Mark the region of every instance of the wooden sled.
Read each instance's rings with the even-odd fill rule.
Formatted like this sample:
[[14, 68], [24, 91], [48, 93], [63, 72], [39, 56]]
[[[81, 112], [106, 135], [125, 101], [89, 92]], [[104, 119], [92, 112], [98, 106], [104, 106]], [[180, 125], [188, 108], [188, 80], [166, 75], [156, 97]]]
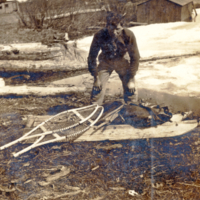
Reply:
[[170, 122], [166, 122], [162, 124], [155, 127], [143, 128], [135, 128], [132, 126], [127, 124], [117, 125], [110, 125], [103, 127], [101, 127], [97, 130], [89, 129], [85, 134], [81, 135], [82, 136], [78, 138], [73, 142], [93, 141], [97, 141], [112, 140], [116, 141], [121, 140], [133, 140], [138, 139], [157, 138], [174, 137], [183, 135], [191, 131], [198, 126], [198, 124], [197, 120], [185, 120], [187, 121]]
[[85, 107], [68, 110], [57, 114], [51, 117], [45, 121], [41, 123], [20, 138], [1, 147], [0, 146], [0, 150], [2, 150], [22, 141], [25, 142], [31, 139], [33, 144], [22, 150], [16, 153], [13, 153], [13, 156], [16, 157], [34, 148], [42, 145], [60, 141], [63, 140], [68, 140], [68, 141], [76, 139], [80, 136], [97, 122], [102, 115], [104, 110], [105, 109], [101, 106], [95, 105], [90, 105]]

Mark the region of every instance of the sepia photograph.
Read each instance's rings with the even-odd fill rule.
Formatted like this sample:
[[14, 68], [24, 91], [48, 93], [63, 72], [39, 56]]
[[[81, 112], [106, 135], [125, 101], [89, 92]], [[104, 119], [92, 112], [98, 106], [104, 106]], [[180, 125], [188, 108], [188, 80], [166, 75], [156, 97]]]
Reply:
[[0, 200], [189, 200], [200, 200], [200, 195], [200, 81], [200, 0], [0, 0]]

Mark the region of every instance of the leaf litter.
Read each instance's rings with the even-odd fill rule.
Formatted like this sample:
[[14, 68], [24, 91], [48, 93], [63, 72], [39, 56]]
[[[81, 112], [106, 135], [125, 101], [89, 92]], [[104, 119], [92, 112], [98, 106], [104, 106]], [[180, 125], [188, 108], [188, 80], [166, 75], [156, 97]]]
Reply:
[[[136, 140], [114, 141], [87, 142], [73, 143], [67, 142], [44, 145], [31, 150], [17, 158], [12, 157], [11, 152], [16, 152], [21, 148], [26, 146], [26, 144], [18, 144], [11, 147], [0, 152], [0, 198], [5, 200], [10, 199], [20, 200], [31, 199], [31, 200], [54, 199], [141, 199], [199, 199], [200, 193], [200, 177], [199, 173], [200, 169], [200, 155], [199, 146], [200, 140], [199, 135], [200, 129], [198, 126], [196, 129], [182, 136], [167, 138], [144, 139]], [[55, 114], [64, 110], [75, 107], [80, 107], [89, 104], [89, 97], [83, 93], [76, 94], [40, 97], [32, 96], [9, 96], [0, 98], [1, 105], [0, 112], [0, 145], [1, 145], [18, 138], [22, 135], [26, 126], [27, 119], [27, 115], [41, 115]], [[179, 121], [183, 117], [193, 118], [192, 114], [189, 112], [184, 115], [176, 115], [173, 121]], [[107, 101], [117, 100], [113, 97], [106, 97]], [[130, 195], [130, 191], [134, 191], [135, 196]]]

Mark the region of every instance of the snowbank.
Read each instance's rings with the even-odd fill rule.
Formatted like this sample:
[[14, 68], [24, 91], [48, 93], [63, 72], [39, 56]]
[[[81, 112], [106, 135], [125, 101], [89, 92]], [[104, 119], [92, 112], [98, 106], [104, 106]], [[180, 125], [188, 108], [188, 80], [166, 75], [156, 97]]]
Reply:
[[[160, 93], [182, 97], [186, 97], [188, 102], [187, 106], [189, 109], [190, 103], [189, 98], [198, 98], [198, 101], [195, 106], [199, 103], [200, 99], [199, 84], [200, 86], [200, 56], [182, 56], [169, 59], [164, 59], [145, 62], [141, 62], [136, 78], [140, 97], [146, 97], [151, 98], [155, 93], [160, 101], [166, 100], [160, 97], [165, 97]], [[160, 24], [155, 24], [130, 28], [135, 33], [137, 40], [141, 56], [143, 60], [147, 58], [191, 54], [198, 52], [200, 52], [199, 45], [200, 47], [200, 9], [197, 9], [198, 15], [196, 22], [179, 22]], [[62, 53], [61, 57], [51, 62], [49, 61], [40, 61], [28, 64], [39, 69], [61, 68], [77, 69], [87, 67], [87, 63], [86, 60], [93, 36], [90, 36], [77, 41], [78, 54], [70, 51], [71, 55], [76, 55], [77, 58], [73, 59], [69, 59], [66, 52]], [[121, 83], [117, 74], [113, 73], [110, 78], [108, 86], [108, 93], [122, 93]], [[22, 44], [21, 48], [28, 51], [34, 48], [46, 51], [49, 48], [40, 44]], [[18, 61], [11, 61], [7, 61], [7, 68]], [[28, 63], [25, 61], [19, 65], [26, 67]], [[18, 46], [11, 45], [10, 48], [17, 48]], [[88, 84], [92, 85], [92, 80], [89, 79]], [[5, 65], [5, 63], [0, 62], [0, 65]], [[75, 41], [70, 41], [69, 44], [71, 44]], [[195, 109], [194, 105], [192, 109]]]
[[[143, 26], [139, 26], [130, 28], [134, 33], [136, 37], [140, 52], [142, 58], [153, 57], [157, 56], [178, 55], [190, 53], [195, 53], [193, 52], [199, 51], [200, 41], [200, 9], [197, 10], [198, 15], [195, 22], [176, 22], [172, 23], [154, 24]], [[93, 38], [93, 36], [91, 36], [78, 40], [77, 43], [78, 48], [88, 51]]]

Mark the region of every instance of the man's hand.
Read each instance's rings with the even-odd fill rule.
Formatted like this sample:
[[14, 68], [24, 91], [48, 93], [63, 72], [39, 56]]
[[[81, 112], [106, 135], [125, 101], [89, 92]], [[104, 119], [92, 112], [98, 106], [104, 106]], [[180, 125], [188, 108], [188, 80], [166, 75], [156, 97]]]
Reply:
[[94, 76], [94, 81], [93, 90], [97, 92], [100, 92], [102, 88], [102, 85], [100, 80], [98, 76], [96, 76], [95, 78]]
[[134, 79], [131, 79], [128, 83], [127, 85], [128, 89], [128, 90], [131, 94], [135, 94], [134, 93], [136, 89], [135, 88], [135, 83]]

